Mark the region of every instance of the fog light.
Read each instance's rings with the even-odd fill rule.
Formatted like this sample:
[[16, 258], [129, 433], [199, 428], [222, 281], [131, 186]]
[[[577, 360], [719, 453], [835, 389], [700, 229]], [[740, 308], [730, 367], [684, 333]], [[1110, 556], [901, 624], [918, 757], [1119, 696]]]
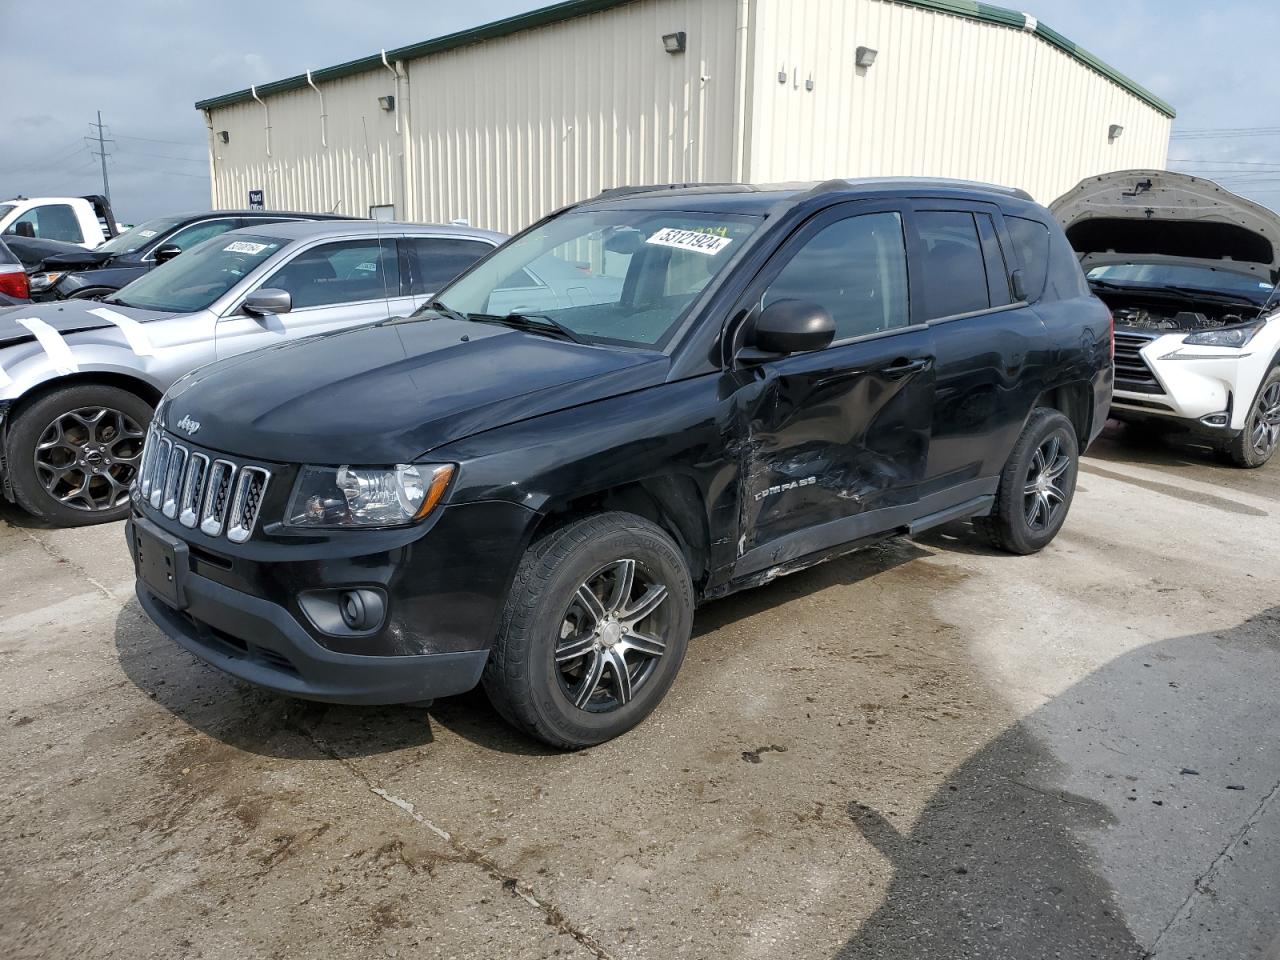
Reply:
[[384, 611], [384, 604], [380, 594], [372, 590], [361, 589], [342, 592], [339, 600], [339, 612], [344, 625], [353, 632], [361, 632], [373, 629], [381, 623]]
[[1216, 427], [1222, 427], [1227, 425], [1229, 421], [1229, 416], [1225, 413], [1217, 413], [1202, 417], [1201, 422], [1207, 426]]

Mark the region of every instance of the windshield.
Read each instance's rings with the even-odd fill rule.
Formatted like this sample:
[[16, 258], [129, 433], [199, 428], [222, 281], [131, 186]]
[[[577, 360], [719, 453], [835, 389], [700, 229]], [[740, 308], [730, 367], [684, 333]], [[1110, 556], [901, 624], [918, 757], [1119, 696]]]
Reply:
[[139, 251], [159, 235], [171, 229], [181, 222], [180, 218], [169, 217], [154, 219], [143, 223], [107, 241], [95, 248], [95, 251], [116, 255], [129, 254]]
[[1094, 267], [1087, 272], [1088, 279], [1146, 287], [1183, 287], [1203, 290], [1207, 292], [1239, 296], [1260, 304], [1267, 299], [1273, 288], [1272, 284], [1255, 276], [1227, 270], [1221, 270], [1206, 266], [1181, 264], [1111, 264]]
[[205, 309], [286, 244], [286, 240], [266, 237], [231, 234], [212, 238], [176, 258], [161, 265], [124, 287], [106, 302], [159, 311], [187, 313]]
[[451, 310], [470, 316], [505, 317], [514, 313], [553, 320], [580, 340], [659, 347], [673, 335], [687, 307], [722, 269], [756, 227], [760, 218], [672, 211], [571, 211], [504, 245], [487, 260], [444, 290], [438, 299]]

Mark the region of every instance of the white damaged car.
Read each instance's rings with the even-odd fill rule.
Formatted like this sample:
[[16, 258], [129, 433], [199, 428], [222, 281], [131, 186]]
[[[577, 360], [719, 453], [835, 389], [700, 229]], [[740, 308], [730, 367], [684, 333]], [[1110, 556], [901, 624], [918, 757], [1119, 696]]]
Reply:
[[1238, 467], [1260, 467], [1272, 458], [1280, 444], [1280, 302], [1274, 292], [1280, 273], [1280, 215], [1198, 177], [1166, 171], [1128, 170], [1088, 178], [1050, 206], [1078, 254], [1093, 292], [1109, 305], [1115, 320], [1115, 385], [1111, 416], [1116, 419], [1193, 433], [1221, 448]]

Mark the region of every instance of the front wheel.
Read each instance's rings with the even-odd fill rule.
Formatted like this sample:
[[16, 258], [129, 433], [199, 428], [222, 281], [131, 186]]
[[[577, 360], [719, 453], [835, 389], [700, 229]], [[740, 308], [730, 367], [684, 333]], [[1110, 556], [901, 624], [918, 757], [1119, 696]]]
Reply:
[[146, 426], [153, 412], [149, 404], [136, 395], [116, 387], [100, 384], [82, 384], [55, 390], [23, 409], [13, 421], [8, 441], [8, 462], [17, 502], [32, 515], [62, 526], [79, 526], [122, 519], [129, 511], [129, 489], [140, 464]]
[[499, 633], [482, 682], [495, 708], [514, 725], [552, 746], [571, 749], [594, 745], [616, 737], [640, 723], [664, 697], [681, 665], [691, 631], [694, 602], [690, 577], [681, 550], [661, 528], [635, 515], [607, 512], [577, 520], [536, 541], [523, 558], [505, 608]]
[[1272, 369], [1261, 385], [1241, 434], [1227, 443], [1226, 454], [1232, 463], [1243, 468], [1255, 468], [1263, 466], [1272, 458], [1280, 444], [1280, 366]]
[[1078, 470], [1078, 444], [1073, 424], [1060, 411], [1039, 407], [1032, 413], [1003, 470], [991, 515], [978, 521], [998, 549], [1022, 555], [1038, 552], [1052, 541], [1064, 523], [1073, 498]]

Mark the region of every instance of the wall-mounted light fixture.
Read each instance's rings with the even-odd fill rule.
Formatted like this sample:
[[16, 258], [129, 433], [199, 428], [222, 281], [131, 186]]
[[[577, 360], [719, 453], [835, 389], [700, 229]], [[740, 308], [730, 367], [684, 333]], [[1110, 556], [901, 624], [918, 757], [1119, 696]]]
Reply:
[[1124, 127], [1119, 124], [1111, 124], [1108, 129], [1108, 138], [1109, 142], [1113, 142], [1121, 136], [1124, 131]]
[[856, 47], [855, 58], [856, 67], [865, 69], [871, 67], [874, 63], [876, 59], [878, 50], [863, 46]]
[[221, 130], [217, 134], [218, 139], [224, 144], [229, 143], [229, 132], [225, 130]]
[[377, 97], [379, 106], [383, 111], [390, 112], [395, 109], [395, 95], [386, 95]]
[[669, 54], [675, 54], [685, 52], [687, 45], [687, 36], [684, 31], [681, 31], [663, 35], [662, 39], [664, 50]]

